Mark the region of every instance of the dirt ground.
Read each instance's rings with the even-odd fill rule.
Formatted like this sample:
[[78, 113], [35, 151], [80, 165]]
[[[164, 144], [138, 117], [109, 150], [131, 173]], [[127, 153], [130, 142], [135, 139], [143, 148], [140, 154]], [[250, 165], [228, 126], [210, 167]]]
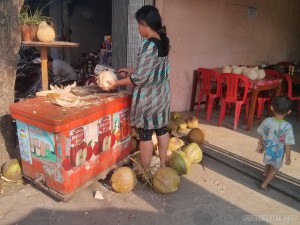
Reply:
[[[90, 186], [81, 190], [67, 203], [57, 201], [30, 184], [20, 185], [0, 196], [0, 224], [7, 225], [17, 224], [21, 225], [30, 224], [72, 224], [76, 225], [103, 224], [137, 225], [170, 224], [176, 225], [221, 224], [299, 224], [300, 218], [300, 205], [298, 201], [272, 188], [269, 192], [258, 189], [259, 182], [255, 179], [246, 175], [237, 169], [232, 167], [210, 155], [210, 146], [227, 151], [229, 156], [235, 161], [240, 161], [243, 165], [250, 161], [259, 167], [261, 171], [254, 175], [261, 178], [262, 166], [262, 156], [254, 152], [257, 142], [255, 128], [250, 132], [243, 130], [243, 123], [237, 131], [230, 129], [232, 121], [229, 117], [221, 128], [216, 126], [216, 114], [211, 122], [207, 122], [200, 116], [200, 127], [205, 131], [207, 142], [203, 149], [205, 153], [202, 164], [194, 164], [188, 175], [181, 176], [181, 183], [180, 188], [177, 192], [167, 195], [162, 195], [139, 183], [131, 193], [121, 194], [113, 192], [107, 180], [99, 182], [95, 182]], [[300, 188], [299, 175], [299, 149], [297, 144], [292, 153], [292, 167], [283, 167], [281, 173], [292, 180]], [[299, 122], [293, 121], [297, 136], [296, 140], [299, 140]], [[99, 191], [104, 199], [96, 199], [94, 195], [95, 191]], [[289, 180], [288, 178], [286, 184], [288, 189]]]

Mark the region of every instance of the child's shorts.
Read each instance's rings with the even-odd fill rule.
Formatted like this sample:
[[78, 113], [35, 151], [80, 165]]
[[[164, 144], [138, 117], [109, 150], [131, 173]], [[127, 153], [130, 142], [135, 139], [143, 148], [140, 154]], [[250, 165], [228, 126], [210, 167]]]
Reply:
[[157, 129], [150, 129], [136, 128], [137, 132], [139, 136], [140, 141], [148, 141], [152, 140], [152, 136], [153, 132], [155, 132], [157, 136], [161, 136], [167, 133], [168, 131], [167, 126], [164, 126], [164, 127]]

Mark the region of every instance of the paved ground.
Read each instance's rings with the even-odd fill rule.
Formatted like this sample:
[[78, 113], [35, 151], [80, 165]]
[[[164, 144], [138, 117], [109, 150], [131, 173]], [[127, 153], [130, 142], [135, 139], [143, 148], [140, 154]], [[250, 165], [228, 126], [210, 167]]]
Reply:
[[[170, 224], [174, 225], [227, 224], [299, 224], [300, 218], [300, 202], [272, 188], [270, 192], [261, 191], [258, 187], [262, 167], [262, 156], [255, 153], [256, 141], [255, 129], [251, 132], [247, 132], [241, 129], [233, 132], [230, 128], [232, 120], [228, 118], [224, 123], [225, 127], [219, 128], [215, 126], [216, 114], [209, 124], [200, 117], [200, 127], [206, 131], [207, 142], [203, 148], [206, 154], [202, 164], [193, 165], [189, 174], [181, 177], [181, 186], [178, 192], [168, 195], [161, 195], [148, 188], [144, 187], [140, 184], [131, 193], [125, 194], [114, 193], [106, 182], [97, 182], [77, 193], [69, 203], [57, 202], [29, 184], [25, 185], [10, 193], [0, 196], [0, 225], [16, 224], [22, 225], [27, 224], [63, 224], [85, 225], [94, 224], [110, 224], [159, 225]], [[293, 153], [291, 168], [282, 168], [282, 176], [286, 182], [282, 189], [292, 184], [299, 187], [299, 144]], [[251, 177], [236, 166], [231, 165], [246, 165], [239, 168], [243, 168], [247, 165], [257, 169], [256, 172], [250, 171]], [[93, 194], [96, 190], [100, 191], [104, 198], [103, 200], [95, 199]], [[296, 130], [298, 141], [300, 132]]]

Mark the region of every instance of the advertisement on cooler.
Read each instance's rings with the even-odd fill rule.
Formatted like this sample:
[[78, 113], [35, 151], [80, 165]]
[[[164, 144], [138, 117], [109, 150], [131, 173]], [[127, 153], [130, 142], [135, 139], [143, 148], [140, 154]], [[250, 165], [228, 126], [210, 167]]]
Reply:
[[98, 153], [103, 152], [109, 150], [113, 144], [112, 144], [111, 125], [111, 117], [112, 116], [108, 115], [104, 117], [103, 117], [98, 120], [98, 140], [99, 150], [95, 155], [100, 154]]
[[48, 132], [36, 127], [28, 125], [28, 128], [30, 140], [30, 148], [32, 155], [32, 157], [38, 158], [42, 160], [53, 162], [56, 162], [55, 144], [54, 139], [54, 134]]
[[32, 160], [30, 148], [30, 144], [29, 137], [28, 128], [27, 124], [23, 123], [19, 121], [16, 121], [17, 127], [17, 131], [18, 135], [20, 152], [21, 158], [22, 160], [32, 164]]
[[92, 150], [90, 146], [86, 141], [85, 127], [78, 127], [78, 128], [71, 130], [70, 133], [69, 137], [71, 142], [70, 155], [70, 166], [73, 167], [78, 166], [82, 164], [90, 159], [92, 155]]

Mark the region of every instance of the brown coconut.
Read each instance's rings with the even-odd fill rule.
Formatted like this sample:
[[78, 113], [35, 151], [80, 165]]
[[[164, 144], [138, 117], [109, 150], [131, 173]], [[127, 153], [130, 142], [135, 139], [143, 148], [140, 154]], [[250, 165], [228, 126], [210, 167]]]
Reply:
[[115, 192], [121, 193], [125, 193], [129, 192], [134, 189], [135, 186], [137, 182], [136, 175], [134, 171], [130, 168], [125, 166], [121, 167], [120, 167], [115, 170], [110, 180], [111, 182], [112, 187]]
[[199, 128], [195, 128], [191, 129], [187, 135], [187, 139], [190, 143], [194, 142], [200, 145], [201, 144], [205, 141], [205, 135], [203, 131]]

